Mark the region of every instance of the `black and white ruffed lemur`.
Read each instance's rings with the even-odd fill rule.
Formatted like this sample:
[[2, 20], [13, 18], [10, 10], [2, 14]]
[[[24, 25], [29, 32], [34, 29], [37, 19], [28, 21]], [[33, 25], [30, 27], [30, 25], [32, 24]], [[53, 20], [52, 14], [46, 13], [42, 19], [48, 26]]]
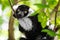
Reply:
[[[17, 18], [17, 19], [19, 23], [19, 31], [20, 31], [25, 34], [26, 38], [21, 37], [19, 40], [53, 40], [53, 37], [51, 37], [46, 33], [40, 31], [43, 29], [40, 22], [38, 22], [38, 14], [34, 15], [35, 16], [30, 16], [30, 14], [34, 12], [29, 6], [25, 5], [19, 5], [18, 7], [17, 5], [16, 11], [17, 12], [12, 15], [16, 18]], [[45, 29], [48, 29], [47, 25]]]

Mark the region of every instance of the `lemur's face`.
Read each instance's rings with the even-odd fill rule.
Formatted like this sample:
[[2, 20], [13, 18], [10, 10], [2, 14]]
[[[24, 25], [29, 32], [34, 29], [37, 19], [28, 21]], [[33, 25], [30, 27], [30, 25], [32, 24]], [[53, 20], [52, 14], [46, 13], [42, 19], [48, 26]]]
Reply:
[[29, 6], [23, 5], [22, 5], [18, 6], [18, 8], [16, 9], [16, 13], [14, 15], [15, 18], [22, 18], [28, 15], [29, 11]]

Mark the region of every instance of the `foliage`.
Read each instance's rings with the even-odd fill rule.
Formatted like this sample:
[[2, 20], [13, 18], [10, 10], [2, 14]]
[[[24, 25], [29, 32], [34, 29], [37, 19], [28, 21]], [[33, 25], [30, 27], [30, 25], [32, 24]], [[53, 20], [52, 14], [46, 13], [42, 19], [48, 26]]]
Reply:
[[41, 12], [39, 16], [38, 14], [38, 21], [41, 22], [42, 27], [45, 28], [46, 27], [47, 17], [45, 14], [46, 13]]
[[54, 36], [56, 36], [56, 33], [51, 30], [45, 29], [43, 29], [42, 32], [45, 32], [49, 35], [53, 37]]
[[49, 8], [49, 6], [45, 4], [34, 4], [39, 8]]
[[0, 0], [0, 4], [2, 4], [2, 10], [4, 10], [7, 6], [8, 8], [9, 4], [8, 0]]
[[58, 35], [56, 36], [60, 36], [60, 34], [58, 34], [51, 30], [45, 29], [44, 29], [40, 32], [45, 32], [52, 37]]
[[[45, 0], [46, 1], [46, 4], [44, 4], [42, 3], [42, 0], [19, 0], [20, 2], [17, 3], [17, 4], [25, 4], [31, 7], [36, 11], [33, 14], [30, 15], [32, 16], [38, 13], [39, 15], [38, 15], [38, 21], [41, 22], [42, 27], [45, 28], [46, 27], [46, 23], [51, 15], [50, 14], [54, 8], [56, 6], [59, 0]], [[4, 11], [5, 8], [10, 7], [10, 4], [9, 4], [8, 0], [0, 0], [0, 3], [2, 5], [2, 9]], [[49, 34], [50, 36], [55, 36], [56, 34], [54, 32], [50, 30], [47, 30], [47, 29], [42, 30], [42, 32], [47, 32], [47, 34]], [[4, 21], [3, 18], [0, 16], [0, 25], [2, 25]], [[57, 25], [60, 25], [60, 16], [57, 17]], [[8, 11], [8, 13], [6, 13], [6, 17], [10, 17], [11, 14], [11, 10], [10, 11]], [[15, 20], [15, 25], [18, 25], [18, 21], [17, 20]], [[14, 4], [14, 0], [11, 0], [12, 3]], [[55, 21], [54, 20], [51, 21], [54, 24]], [[52, 13], [52, 15], [54, 14]], [[37, 8], [34, 8], [37, 7]], [[60, 10], [60, 7], [59, 10]], [[36, 10], [35, 9], [36, 9]], [[59, 14], [60, 15], [60, 14]], [[59, 32], [60, 33], [60, 32]]]

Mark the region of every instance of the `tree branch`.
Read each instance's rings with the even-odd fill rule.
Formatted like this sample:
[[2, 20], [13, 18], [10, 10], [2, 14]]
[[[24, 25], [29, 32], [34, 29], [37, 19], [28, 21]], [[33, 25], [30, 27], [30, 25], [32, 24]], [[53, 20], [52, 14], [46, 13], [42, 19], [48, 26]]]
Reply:
[[60, 0], [59, 1], [58, 3], [52, 11], [51, 14], [55, 12], [58, 7], [59, 5], [60, 7], [60, 2], [59, 4]]
[[52, 11], [51, 14], [55, 12], [55, 27], [56, 25], [56, 21], [58, 9], [60, 5], [60, 0], [59, 1], [58, 3]]
[[55, 12], [55, 25], [54, 32], [56, 28], [56, 21], [58, 10], [58, 9], [60, 5], [60, 0], [59, 1], [55, 7], [52, 11], [51, 14]]
[[[14, 26], [13, 28], [14, 22], [13, 13], [11, 11], [11, 15], [9, 21], [9, 30], [8, 31], [9, 35], [7, 36], [9, 36], [8, 40], [15, 40], [14, 35]], [[15, 13], [15, 11], [13, 8], [13, 5], [11, 1], [12, 0], [8, 0], [8, 1], [13, 12]], [[17, 2], [19, 0], [14, 0], [14, 2]], [[17, 14], [15, 14], [15, 15], [16, 15]]]
[[[9, 33], [8, 37], [9, 36], [8, 40], [15, 40], [14, 35], [14, 30], [13, 23], [14, 25], [14, 20], [12, 12], [11, 11], [11, 15], [9, 21], [9, 28], [8, 33]], [[15, 12], [13, 8], [13, 6], [11, 2], [11, 0], [8, 0], [11, 8], [12, 8], [13, 12]]]
[[55, 28], [56, 26], [56, 19], [57, 17], [58, 9], [60, 5], [60, 0], [59, 1], [56, 7], [55, 8], [55, 13], [56, 11], [55, 16]]

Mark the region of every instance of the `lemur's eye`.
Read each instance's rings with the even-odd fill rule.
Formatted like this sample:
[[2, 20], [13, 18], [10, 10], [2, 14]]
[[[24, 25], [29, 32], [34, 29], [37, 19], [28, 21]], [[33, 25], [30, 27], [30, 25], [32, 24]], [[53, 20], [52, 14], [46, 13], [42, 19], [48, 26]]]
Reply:
[[21, 12], [20, 10], [18, 14], [21, 14]]
[[18, 8], [18, 13], [20, 11]]
[[24, 11], [24, 13], [27, 13], [27, 11]]

